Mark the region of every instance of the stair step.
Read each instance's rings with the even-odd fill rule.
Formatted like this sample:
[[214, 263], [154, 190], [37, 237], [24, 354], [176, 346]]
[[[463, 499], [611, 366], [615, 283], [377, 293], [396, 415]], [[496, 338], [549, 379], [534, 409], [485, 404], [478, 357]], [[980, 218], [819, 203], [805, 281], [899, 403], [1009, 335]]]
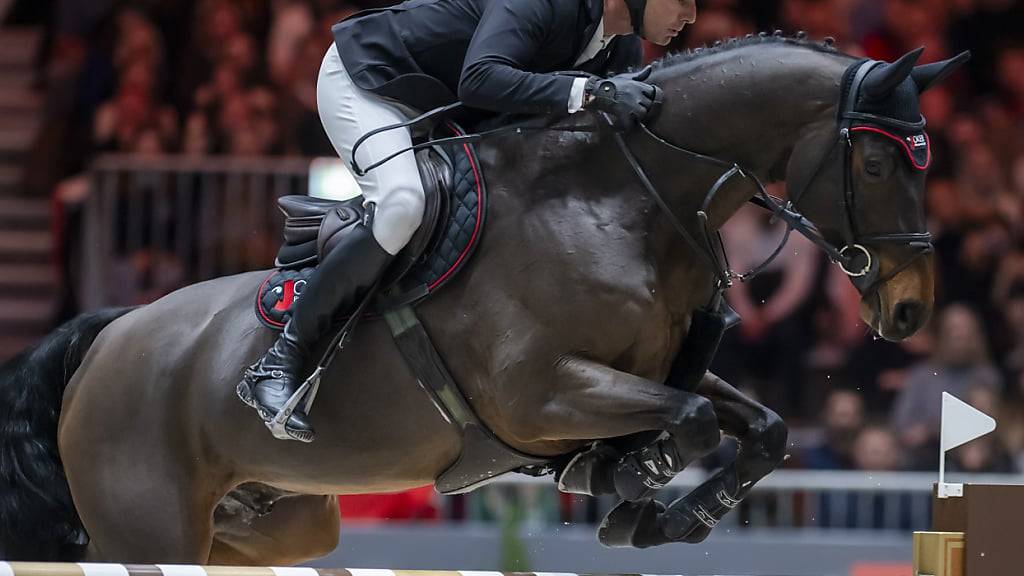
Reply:
[[0, 65], [0, 86], [11, 88], [31, 89], [36, 79], [36, 74], [34, 68], [28, 65], [23, 66], [8, 64]]
[[49, 230], [34, 231], [18, 230], [5, 230], [0, 230], [0, 261], [9, 263], [18, 262], [36, 262], [50, 258], [52, 245], [52, 238]]
[[31, 65], [34, 61], [41, 41], [41, 32], [35, 28], [7, 28], [0, 31], [0, 66], [7, 64], [27, 64]]
[[13, 357], [23, 350], [39, 341], [45, 334], [41, 330], [39, 334], [5, 335], [0, 335], [0, 363], [5, 362]]
[[23, 170], [21, 166], [13, 163], [0, 163], [0, 220], [3, 220], [4, 210], [2, 206], [4, 201], [3, 194], [12, 195], [19, 192], [23, 183]]
[[13, 26], [0, 29], [0, 47], [11, 45], [22, 45], [37, 48], [42, 40], [43, 34], [42, 28], [35, 26]]
[[[0, 131], [28, 131], [33, 133], [37, 133], [41, 125], [41, 117], [34, 114], [6, 114], [0, 116]], [[6, 85], [6, 74], [0, 74], [0, 86]]]
[[[22, 219], [37, 220], [49, 225], [50, 217], [50, 204], [49, 200], [41, 200], [33, 198], [0, 198], [0, 221], [7, 219]], [[14, 170], [10, 177], [13, 178], [20, 175], [19, 170]], [[0, 166], [0, 177], [3, 173], [3, 168]]]
[[0, 230], [11, 232], [15, 231], [30, 232], [44, 232], [50, 230], [50, 215], [49, 204], [45, 201], [26, 199], [10, 196], [4, 197], [0, 196]]
[[48, 296], [40, 298], [26, 298], [0, 297], [0, 326], [6, 331], [14, 325], [25, 326], [36, 326], [42, 328], [49, 325], [53, 311], [54, 301]]
[[41, 99], [35, 92], [28, 88], [24, 87], [7, 87], [0, 84], [0, 112], [8, 114], [36, 114], [40, 109], [42, 104]]
[[57, 277], [56, 270], [46, 261], [39, 263], [20, 263], [6, 264], [0, 263], [0, 294], [10, 291], [24, 291], [30, 293], [52, 294], [56, 287]]
[[36, 135], [36, 130], [29, 128], [0, 128], [0, 153], [5, 152], [26, 152], [30, 150], [34, 143]]

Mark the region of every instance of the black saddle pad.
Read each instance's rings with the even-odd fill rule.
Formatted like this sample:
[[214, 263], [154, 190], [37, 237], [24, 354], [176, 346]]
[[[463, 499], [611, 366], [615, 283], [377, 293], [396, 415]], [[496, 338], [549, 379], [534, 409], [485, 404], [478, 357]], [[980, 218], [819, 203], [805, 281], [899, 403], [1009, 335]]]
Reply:
[[[375, 306], [377, 313], [405, 303], [418, 303], [451, 281], [470, 259], [480, 240], [485, 219], [487, 198], [485, 184], [475, 149], [470, 143], [438, 146], [437, 154], [431, 159], [424, 155], [418, 156], [420, 162], [436, 162], [440, 159], [447, 163], [451, 174], [450, 182], [442, 185], [435, 179], [424, 180], [424, 193], [442, 195], [436, 223], [425, 223], [421, 226], [432, 224], [433, 233], [418, 254], [406, 255], [414, 259], [410, 267], [380, 293]], [[295, 269], [280, 268], [271, 272], [260, 285], [256, 295], [256, 313], [261, 322], [272, 328], [282, 329], [290, 317], [292, 307], [301, 296], [302, 287], [315, 271], [315, 266], [306, 266]], [[455, 123], [445, 122], [445, 129], [449, 134], [435, 134], [435, 137], [464, 134]], [[430, 170], [421, 170], [421, 174], [428, 174]], [[386, 164], [378, 169], [388, 169]]]

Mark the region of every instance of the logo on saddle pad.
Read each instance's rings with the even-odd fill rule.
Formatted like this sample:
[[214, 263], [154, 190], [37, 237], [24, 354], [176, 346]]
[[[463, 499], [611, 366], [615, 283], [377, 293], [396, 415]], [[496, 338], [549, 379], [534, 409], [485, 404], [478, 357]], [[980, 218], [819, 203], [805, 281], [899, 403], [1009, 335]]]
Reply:
[[307, 281], [303, 280], [286, 280], [282, 285], [274, 287], [270, 292], [279, 298], [272, 308], [276, 311], [283, 312], [290, 310], [293, 304], [299, 299]]

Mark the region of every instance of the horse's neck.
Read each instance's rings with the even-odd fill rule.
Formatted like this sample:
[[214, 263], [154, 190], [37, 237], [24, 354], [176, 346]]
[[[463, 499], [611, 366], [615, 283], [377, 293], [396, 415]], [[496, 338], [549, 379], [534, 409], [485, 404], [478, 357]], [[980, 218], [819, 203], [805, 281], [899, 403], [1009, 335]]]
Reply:
[[[672, 141], [692, 150], [738, 164], [744, 169], [752, 171], [765, 181], [781, 178], [795, 144], [811, 127], [834, 120], [842, 73], [852, 60], [839, 54], [817, 51], [803, 46], [778, 43], [744, 46], [702, 56], [686, 62], [666, 65], [655, 77], [667, 92], [664, 110], [657, 123], [660, 132]], [[755, 187], [748, 185], [727, 187], [713, 206], [712, 220], [717, 228], [754, 193]], [[663, 162], [679, 171], [677, 178], [684, 178], [696, 170], [707, 173], [724, 172], [719, 168], [680, 161], [676, 153], [664, 152]], [[687, 189], [686, 194], [703, 194], [703, 190]]]
[[[852, 62], [849, 58], [796, 46], [777, 44], [762, 46], [746, 46], [715, 53], [686, 62], [666, 65], [654, 77], [666, 92], [664, 108], [654, 130], [668, 140], [683, 147], [736, 164], [766, 181], [782, 178], [794, 146], [804, 134], [834, 119], [842, 71]], [[657, 182], [663, 183], [677, 214], [700, 239], [696, 212], [712, 185], [729, 168], [698, 162], [658, 144], [646, 143], [642, 151]], [[652, 245], [658, 246], [656, 267], [660, 270], [664, 289], [678, 295], [670, 305], [677, 314], [693, 308], [695, 301], [691, 293], [695, 286], [710, 285], [711, 273], [688, 247], [681, 251], [677, 232], [666, 224], [666, 218], [655, 215]], [[721, 188], [710, 207], [711, 227], [717, 229], [758, 190], [752, 180], [737, 175]], [[693, 276], [702, 272], [708, 279], [702, 283]]]

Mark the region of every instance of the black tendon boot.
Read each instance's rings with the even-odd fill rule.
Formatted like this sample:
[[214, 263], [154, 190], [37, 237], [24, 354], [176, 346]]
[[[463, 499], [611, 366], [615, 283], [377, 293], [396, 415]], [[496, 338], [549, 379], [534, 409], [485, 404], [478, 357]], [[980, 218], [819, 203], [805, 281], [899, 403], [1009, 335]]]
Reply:
[[274, 430], [273, 421], [290, 402], [295, 409], [284, 425], [284, 434], [274, 433], [276, 438], [312, 442], [315, 434], [307, 416], [295, 396], [306, 376], [304, 369], [316, 344], [338, 316], [351, 312], [383, 273], [392, 257], [377, 242], [368, 226], [356, 225], [330, 252], [310, 279], [296, 302], [292, 317], [275, 343], [261, 359], [246, 370], [243, 381], [238, 385], [238, 394], [242, 401], [256, 409], [268, 427]]

